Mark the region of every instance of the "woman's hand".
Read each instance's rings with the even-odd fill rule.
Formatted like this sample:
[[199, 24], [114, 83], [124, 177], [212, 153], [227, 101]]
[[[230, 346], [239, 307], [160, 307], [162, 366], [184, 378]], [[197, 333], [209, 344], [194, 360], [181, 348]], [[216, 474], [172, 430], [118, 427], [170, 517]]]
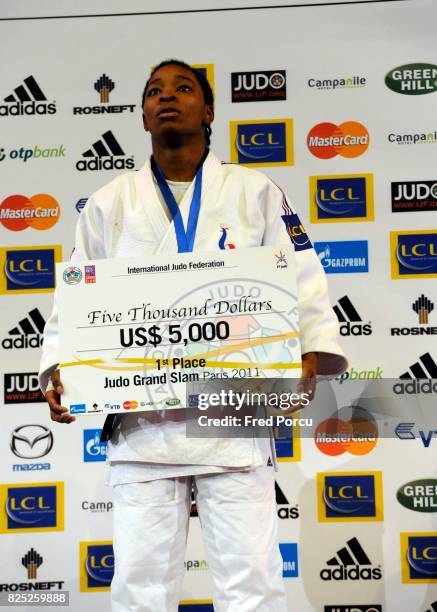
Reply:
[[51, 379], [53, 386], [53, 390], [50, 390], [45, 393], [45, 397], [50, 407], [50, 415], [52, 420], [63, 423], [70, 423], [75, 421], [75, 417], [69, 414], [67, 408], [60, 405], [60, 396], [64, 391], [62, 383], [60, 379], [60, 372], [58, 368], [51, 374]]

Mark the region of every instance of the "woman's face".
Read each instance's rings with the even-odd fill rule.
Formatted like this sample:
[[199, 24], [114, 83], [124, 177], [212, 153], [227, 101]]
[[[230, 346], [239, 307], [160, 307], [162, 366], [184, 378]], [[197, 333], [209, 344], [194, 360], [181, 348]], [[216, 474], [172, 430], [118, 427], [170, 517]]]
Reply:
[[204, 125], [213, 122], [214, 115], [212, 107], [205, 103], [202, 89], [191, 71], [182, 66], [170, 64], [162, 67], [155, 72], [147, 87], [143, 109], [143, 121], [145, 130], [150, 132], [153, 140], [159, 140], [166, 137], [179, 138], [185, 136], [197, 136], [204, 139]]

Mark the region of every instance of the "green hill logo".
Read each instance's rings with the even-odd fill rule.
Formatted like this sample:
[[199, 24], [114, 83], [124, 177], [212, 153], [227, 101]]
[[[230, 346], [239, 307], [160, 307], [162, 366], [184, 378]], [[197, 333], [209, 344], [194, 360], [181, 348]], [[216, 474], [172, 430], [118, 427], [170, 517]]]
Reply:
[[422, 63], [414, 63], [400, 66], [391, 70], [385, 77], [385, 83], [388, 88], [397, 93], [408, 95], [423, 95], [437, 91], [437, 65]]

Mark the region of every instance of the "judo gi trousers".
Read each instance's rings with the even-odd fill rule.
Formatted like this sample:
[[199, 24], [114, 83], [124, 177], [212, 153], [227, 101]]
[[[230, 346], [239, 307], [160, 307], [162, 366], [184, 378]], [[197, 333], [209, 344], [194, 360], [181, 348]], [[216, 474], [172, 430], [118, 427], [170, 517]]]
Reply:
[[282, 558], [278, 546], [276, 505], [273, 468], [261, 467], [247, 472], [229, 472], [116, 485], [114, 489], [114, 536], [115, 572], [111, 587], [112, 612], [177, 612], [184, 572], [184, 560], [191, 505], [191, 487], [194, 487], [198, 514], [201, 522], [204, 544], [213, 583], [214, 612], [284, 612], [288, 610], [282, 576]]

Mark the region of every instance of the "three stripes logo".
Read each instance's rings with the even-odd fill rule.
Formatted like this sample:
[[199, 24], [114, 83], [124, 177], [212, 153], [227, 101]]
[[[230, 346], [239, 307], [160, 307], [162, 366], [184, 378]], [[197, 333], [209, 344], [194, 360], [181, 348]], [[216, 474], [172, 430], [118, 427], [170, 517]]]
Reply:
[[79, 160], [76, 164], [77, 170], [82, 171], [90, 170], [91, 171], [99, 170], [128, 169], [133, 169], [135, 164], [133, 156], [127, 158], [124, 151], [110, 129], [103, 134], [101, 138], [92, 144], [90, 148], [85, 151], [81, 156], [86, 159]]
[[22, 319], [18, 323], [18, 325], [10, 330], [7, 337], [2, 340], [2, 347], [5, 349], [18, 349], [39, 348], [42, 344], [45, 321], [38, 308], [34, 308]]
[[364, 335], [366, 336], [372, 334], [371, 322], [364, 324], [362, 323], [362, 319], [355, 307], [347, 295], [346, 295], [338, 300], [338, 305], [333, 306], [333, 309], [337, 317], [340, 324], [340, 334], [343, 336], [359, 336]]
[[275, 481], [276, 502], [277, 506], [277, 514], [279, 519], [295, 519], [299, 518], [299, 508], [297, 504], [293, 506], [289, 504], [289, 501], [285, 495], [279, 484]]
[[428, 352], [420, 356], [419, 360], [410, 366], [409, 365], [409, 369], [400, 376], [398, 377], [401, 379], [410, 379], [414, 378], [419, 379], [437, 379], [437, 365], [432, 357], [429, 352]]
[[23, 80], [23, 83], [15, 88], [12, 93], [4, 98], [5, 104], [0, 105], [0, 116], [46, 115], [51, 115], [56, 113], [56, 105], [54, 102], [48, 103], [46, 97], [38, 83], [34, 77], [31, 75]]
[[382, 577], [382, 571], [380, 566], [374, 567], [357, 538], [354, 537], [346, 542], [346, 546], [337, 551], [336, 555], [326, 563], [327, 567], [320, 572], [321, 579], [325, 581], [358, 580], [380, 580]]

